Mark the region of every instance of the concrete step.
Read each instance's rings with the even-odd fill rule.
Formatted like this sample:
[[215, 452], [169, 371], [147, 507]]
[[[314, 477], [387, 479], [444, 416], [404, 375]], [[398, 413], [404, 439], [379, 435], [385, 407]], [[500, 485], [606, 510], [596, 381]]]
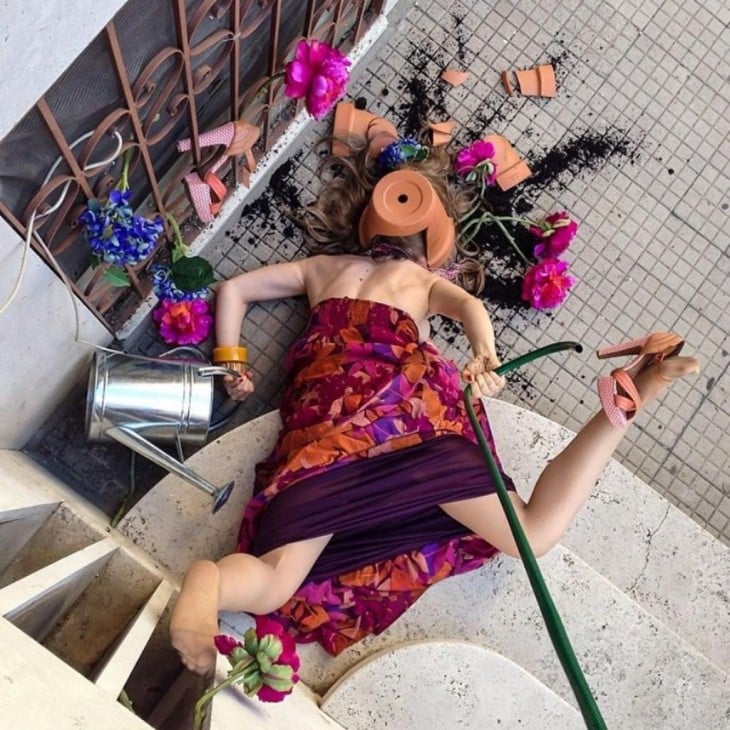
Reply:
[[[3, 654], [5, 673], [13, 683], [1, 682], [3, 727], [138, 727], [147, 725], [119, 705], [116, 699], [135, 673], [144, 670], [144, 681], [135, 681], [135, 695], [151, 694], [150, 706], [164, 693], [166, 665], [179, 674], [180, 664], [168, 641], [166, 624], [164, 630], [167, 653], [156, 650], [154, 660], [143, 662], [153, 636], [159, 633], [169, 599], [178, 586], [177, 581], [154, 563], [125, 537], [108, 527], [108, 519], [90, 506], [78, 503], [63, 485], [24, 455], [0, 450], [0, 543], [9, 549], [0, 579], [0, 615], [8, 636], [24, 648], [16, 655], [15, 645]], [[35, 715], [51, 717], [60, 707], [65, 713], [68, 703], [55, 696], [77, 678], [79, 696], [89, 695], [91, 706], [98, 706], [100, 696], [106, 696], [109, 708], [92, 722], [77, 720], [87, 715], [82, 711], [58, 715], [55, 722], [26, 723], [27, 714], [5, 714], [25, 696], [29, 684], [19, 653], [53, 666], [56, 661], [65, 667], [62, 684], [50, 683], [34, 709]], [[97, 679], [97, 689], [92, 692], [82, 688], [91, 676]], [[129, 723], [113, 721], [119, 710], [133, 718]], [[16, 639], [19, 631], [28, 641]], [[135, 703], [135, 711], [146, 703]]]
[[422, 641], [374, 654], [356, 665], [337, 681], [322, 699], [321, 709], [349, 730], [367, 730], [391, 727], [400, 730], [421, 730], [427, 727], [479, 730], [498, 727], [537, 730], [556, 728], [563, 730], [579, 730], [585, 726], [580, 713], [517, 665], [483, 646], [453, 641]]
[[163, 581], [159, 585], [113, 648], [109, 656], [94, 673], [94, 683], [114, 697], [118, 697], [124, 688], [131, 674], [171, 598], [174, 588], [169, 582]]
[[[649, 486], [613, 459], [603, 472], [590, 498], [562, 539], [563, 544], [632, 599], [688, 642], [726, 673], [730, 672], [730, 642], [718, 639], [730, 635], [730, 616], [728, 590], [730, 583], [730, 550]], [[521, 495], [526, 499], [545, 464], [573, 438], [574, 433], [537, 414], [497, 400], [487, 399], [487, 405], [503, 467], [513, 478]]]
[[112, 728], [116, 730], [149, 730], [149, 725], [109, 697], [107, 693], [79, 674], [9, 622], [0, 618], [0, 646], [2, 646], [3, 676], [0, 680], [0, 724], [9, 730], [33, 729], [73, 730], [99, 728]]
[[[711, 728], [724, 726], [728, 709], [728, 676], [704, 656], [565, 548], [558, 546], [539, 562], [584, 673], [609, 727], [624, 728]], [[384, 651], [394, 651], [415, 640], [468, 642], [491, 649], [519, 666], [567, 702], [576, 707], [571, 690], [550, 641], [521, 561], [501, 556], [482, 569], [444, 581], [429, 589], [409, 611], [379, 636], [370, 636], [333, 659], [314, 643], [300, 646], [302, 680], [322, 695], [345, 674], [367, 658]], [[227, 615], [227, 622], [235, 624], [235, 615]]]

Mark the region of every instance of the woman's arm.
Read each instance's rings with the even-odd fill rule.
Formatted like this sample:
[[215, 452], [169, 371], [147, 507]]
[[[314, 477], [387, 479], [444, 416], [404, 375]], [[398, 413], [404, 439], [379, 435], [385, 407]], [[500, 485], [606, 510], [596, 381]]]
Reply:
[[215, 327], [217, 346], [233, 346], [239, 343], [242, 322], [249, 304], [261, 301], [266, 301], [306, 294], [306, 271], [307, 259], [294, 262], [268, 265], [258, 269], [238, 275], [226, 281], [217, 289]]
[[[306, 283], [307, 259], [294, 262], [269, 265], [234, 277], [220, 285], [217, 290], [215, 324], [216, 344], [220, 348], [239, 346], [242, 324], [249, 304], [260, 301], [266, 301], [305, 294], [307, 290]], [[223, 382], [230, 397], [235, 400], [244, 400], [253, 392], [254, 388], [250, 373], [245, 362], [226, 362], [225, 365], [242, 373], [239, 377], [225, 376]]]
[[494, 330], [488, 313], [483, 303], [479, 299], [468, 293], [460, 287], [440, 277], [432, 286], [429, 293], [429, 314], [440, 314], [461, 323], [465, 334], [470, 344], [475, 357], [488, 356], [493, 359], [499, 364], [496, 352]]
[[496, 352], [495, 337], [491, 319], [483, 303], [475, 297], [449, 281], [439, 278], [431, 287], [429, 294], [429, 313], [442, 315], [461, 323], [465, 334], [472, 348], [473, 357], [462, 370], [463, 379], [472, 384], [472, 393], [476, 398], [483, 395], [494, 396], [505, 386], [505, 379], [491, 371], [501, 364]]

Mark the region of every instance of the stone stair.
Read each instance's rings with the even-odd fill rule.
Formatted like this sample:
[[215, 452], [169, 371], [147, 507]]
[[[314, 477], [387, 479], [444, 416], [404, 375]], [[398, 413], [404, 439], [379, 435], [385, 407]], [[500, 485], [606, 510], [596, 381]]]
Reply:
[[[539, 562], [585, 673], [609, 727], [723, 727], [728, 721], [729, 614], [727, 592], [730, 569], [728, 549], [616, 462], [611, 462], [579, 517], [559, 545]], [[315, 645], [300, 646], [302, 682], [323, 698], [321, 708], [345, 728], [372, 727], [373, 663], [398, 667], [391, 691], [379, 693], [380, 716], [397, 715], [415, 682], [409, 655], [433, 652], [433, 661], [419, 660], [421, 683], [427, 687], [447, 641], [451, 658], [463, 647], [463, 661], [486, 661], [479, 651], [496, 653], [523, 672], [513, 688], [516, 693], [536, 692], [541, 703], [556, 695], [566, 712], [559, 726], [569, 727], [575, 716], [575, 701], [551, 646], [521, 562], [501, 555], [483, 569], [437, 584], [383, 635], [368, 638], [333, 659]], [[215, 484], [234, 477], [237, 485], [229, 504], [212, 517], [208, 498], [173, 475], [165, 478], [123, 519], [119, 530], [178, 577], [193, 558], [220, 556], [232, 550], [242, 507], [248, 497], [255, 463], [268, 452], [280, 425], [275, 411], [220, 437], [186, 462]], [[572, 434], [551, 421], [500, 401], [487, 402], [503, 463], [524, 495], [551, 454], [556, 453]], [[464, 695], [491, 691], [481, 678], [465, 685], [452, 671], [450, 682], [455, 709]], [[223, 630], [241, 634], [252, 622], [244, 614], [224, 614]], [[487, 717], [476, 716], [465, 727], [487, 727]], [[169, 526], [164, 535], [149, 526]], [[386, 696], [401, 704], [387, 708]], [[413, 723], [396, 727], [419, 727], [415, 713]]]
[[[31, 703], [38, 722], [7, 727], [66, 727], [93, 727], [98, 722], [85, 704], [73, 699], [77, 695], [88, 699], [95, 714], [103, 704], [120, 727], [142, 727], [147, 725], [116, 701], [123, 689], [135, 683], [134, 675], [144, 677], [142, 684], [151, 691], [140, 705], [155, 705], [162, 693], [150, 689], [168, 684], [180, 670], [177, 662], [161, 661], [158, 652], [147, 651], [167, 618], [167, 607], [179, 584], [169, 571], [154, 564], [140, 549], [108, 526], [107, 518], [93, 508], [79, 503], [78, 497], [20, 452], [4, 451], [0, 453], [0, 611], [2, 632], [15, 653], [5, 668], [19, 694], [6, 684], [0, 685], [0, 712], [11, 718], [26, 717], [28, 695], [44, 673], [36, 674], [32, 683], [23, 663], [46, 668], [55, 678]], [[69, 709], [68, 717], [57, 709], [66, 705]]]
[[[11, 730], [29, 728], [93, 728], [181, 730], [192, 727], [193, 706], [206, 687], [206, 680], [184, 670], [168, 641], [169, 610], [179, 587], [179, 578], [117, 530], [109, 528], [107, 518], [22, 453], [0, 450], [0, 637], [4, 667], [0, 679], [0, 727]], [[241, 696], [221, 697], [209, 714], [208, 727], [220, 730], [237, 727], [247, 714], [250, 727], [337, 728], [338, 724], [320, 711], [316, 696], [301, 682], [288, 703], [267, 707]], [[123, 691], [133, 704], [132, 713], [118, 701]], [[222, 659], [216, 672], [221, 679], [228, 670]], [[165, 540], [165, 531], [151, 524], [149, 529]]]
[[[100, 726], [183, 730], [190, 725], [192, 705], [204, 688], [200, 678], [182, 670], [167, 638], [169, 609], [185, 568], [193, 558], [221, 556], [233, 549], [242, 507], [250, 494], [255, 464], [268, 452], [280, 426], [278, 412], [272, 412], [215, 439], [186, 462], [214, 484], [234, 478], [237, 486], [228, 504], [213, 516], [209, 497], [174, 475], [167, 476], [127, 514], [115, 531], [105, 518], [21, 453], [0, 450], [0, 634], [3, 642], [4, 681], [0, 682], [0, 719], [6, 727], [95, 727]], [[609, 727], [713, 728], [726, 726], [730, 715], [728, 681], [730, 617], [727, 594], [730, 575], [729, 550], [614, 461], [561, 544], [539, 561], [581, 664]], [[287, 702], [265, 706], [235, 690], [219, 694], [210, 706], [209, 727], [224, 730], [245, 724], [258, 728], [421, 728], [426, 721], [462, 727], [581, 727], [582, 721], [549, 639], [520, 561], [500, 555], [480, 570], [434, 585], [394, 626], [332, 658], [315, 645], [301, 645], [301, 681]], [[502, 461], [523, 495], [545, 463], [572, 435], [554, 423], [504, 402], [487, 402]], [[253, 621], [244, 614], [223, 614], [222, 631], [240, 635]], [[116, 700], [123, 688], [133, 700], [134, 714]], [[220, 657], [217, 678], [225, 677], [228, 662]]]

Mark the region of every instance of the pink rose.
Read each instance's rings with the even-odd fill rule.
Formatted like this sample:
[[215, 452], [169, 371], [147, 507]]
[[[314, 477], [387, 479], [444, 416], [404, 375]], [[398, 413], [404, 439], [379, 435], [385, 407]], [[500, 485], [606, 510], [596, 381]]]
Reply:
[[317, 121], [325, 116], [340, 98], [344, 96], [349, 78], [350, 61], [337, 50], [326, 43], [315, 40], [310, 41], [302, 40], [297, 46], [294, 59], [285, 65], [285, 93], [289, 98], [305, 98], [306, 109]]
[[539, 260], [557, 257], [567, 249], [575, 236], [579, 225], [570, 218], [564, 210], [548, 216], [536, 225], [528, 227], [530, 231], [539, 241], [534, 250], [534, 256]]
[[456, 173], [460, 175], [465, 176], [475, 170], [482, 172], [488, 185], [494, 184], [496, 177], [496, 166], [493, 160], [495, 152], [493, 144], [482, 140], [477, 140], [469, 146], [459, 151], [454, 159], [453, 168]]
[[567, 262], [552, 258], [548, 258], [538, 262], [528, 270], [523, 281], [522, 290], [522, 299], [529, 302], [534, 307], [541, 310], [550, 309], [559, 306], [566, 298], [569, 290], [575, 284], [575, 279], [565, 273], [568, 267]]
[[213, 318], [210, 313], [210, 307], [206, 300], [197, 298], [189, 301], [183, 301], [177, 302], [171, 299], [163, 299], [153, 313], [153, 318], [159, 325], [160, 334], [165, 342], [169, 344], [198, 344], [207, 338], [213, 325]]

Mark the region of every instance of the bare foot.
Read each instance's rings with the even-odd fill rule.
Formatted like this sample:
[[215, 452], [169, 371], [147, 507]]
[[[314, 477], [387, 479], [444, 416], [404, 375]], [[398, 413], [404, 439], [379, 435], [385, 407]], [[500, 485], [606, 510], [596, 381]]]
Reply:
[[636, 377], [635, 382], [644, 404], [652, 401], [665, 390], [677, 379], [687, 375], [699, 373], [700, 369], [699, 361], [695, 357], [675, 356], [667, 358], [658, 364], [650, 366]]
[[206, 674], [214, 667], [217, 653], [213, 639], [218, 632], [218, 613], [219, 571], [217, 565], [209, 561], [199, 561], [192, 564], [186, 573], [181, 591], [171, 617], [170, 626], [171, 643], [180, 655], [182, 663], [189, 669], [199, 674]]

